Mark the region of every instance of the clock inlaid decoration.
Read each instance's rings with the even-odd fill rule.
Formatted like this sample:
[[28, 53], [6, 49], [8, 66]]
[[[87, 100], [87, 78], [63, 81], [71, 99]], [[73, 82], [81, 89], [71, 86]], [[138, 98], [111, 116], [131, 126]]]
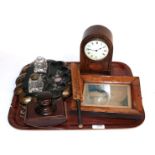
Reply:
[[127, 128], [139, 126], [144, 121], [145, 117], [144, 108], [143, 110], [140, 83], [139, 77], [134, 77], [130, 68], [125, 63], [112, 61], [113, 51], [113, 45], [112, 34], [110, 30], [104, 26], [100, 25], [95, 25], [88, 28], [84, 33], [80, 46], [80, 62], [68, 62], [49, 60], [39, 56], [35, 61], [25, 66], [24, 66], [17, 79], [12, 102], [9, 113], [9, 121], [12, 126], [19, 129], [56, 129], [90, 129]]

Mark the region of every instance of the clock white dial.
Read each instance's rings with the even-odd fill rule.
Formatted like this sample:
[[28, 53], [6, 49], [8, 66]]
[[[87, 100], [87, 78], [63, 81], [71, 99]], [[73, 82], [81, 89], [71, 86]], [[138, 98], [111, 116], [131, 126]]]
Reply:
[[109, 53], [109, 49], [106, 43], [103, 41], [99, 39], [95, 39], [90, 41], [85, 45], [84, 51], [87, 57], [92, 60], [96, 61], [104, 59], [108, 54]]

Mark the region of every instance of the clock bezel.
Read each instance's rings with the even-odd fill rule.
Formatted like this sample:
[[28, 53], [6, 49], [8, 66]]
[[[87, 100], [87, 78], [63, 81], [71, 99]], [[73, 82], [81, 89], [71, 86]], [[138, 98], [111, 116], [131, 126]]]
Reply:
[[[99, 61], [104, 59], [108, 56], [109, 52], [109, 47], [106, 42], [102, 39], [98, 38], [95, 38], [91, 40], [86, 43], [84, 47], [84, 52], [85, 54], [88, 58], [89, 59], [95, 61]], [[88, 43], [92, 42], [93, 41], [100, 41], [104, 43], [107, 47], [108, 48], [108, 52], [106, 56], [100, 59], [96, 59], [96, 60], [89, 58], [89, 57], [86, 53], [86, 50], [85, 50]]]

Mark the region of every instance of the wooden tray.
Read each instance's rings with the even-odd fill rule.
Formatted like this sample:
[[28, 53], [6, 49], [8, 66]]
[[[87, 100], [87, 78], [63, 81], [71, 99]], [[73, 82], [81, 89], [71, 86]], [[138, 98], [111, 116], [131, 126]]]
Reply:
[[[143, 122], [145, 117], [144, 111], [142, 108], [142, 112], [140, 116], [138, 117], [122, 117], [118, 115], [117, 118], [111, 113], [110, 115], [106, 113], [99, 114], [101, 113], [86, 112], [82, 111], [82, 115], [83, 125], [84, 125], [82, 129], [92, 129], [92, 125], [96, 125], [100, 126], [104, 125], [106, 129], [111, 128], [126, 128], [135, 127], [139, 125]], [[10, 124], [14, 127], [20, 129], [79, 129], [78, 126], [77, 115], [76, 111], [72, 109], [71, 105], [73, 101], [71, 97], [64, 102], [64, 106], [66, 109], [66, 113], [67, 121], [60, 125], [54, 126], [55, 127], [50, 126], [43, 128], [37, 128], [30, 126], [26, 124], [23, 117], [20, 117], [20, 106], [18, 97], [14, 94], [9, 112], [8, 119]], [[111, 76], [128, 76], [133, 77], [131, 69], [125, 64], [120, 62], [112, 62], [112, 69]], [[71, 63], [69, 62], [68, 62], [69, 64]]]

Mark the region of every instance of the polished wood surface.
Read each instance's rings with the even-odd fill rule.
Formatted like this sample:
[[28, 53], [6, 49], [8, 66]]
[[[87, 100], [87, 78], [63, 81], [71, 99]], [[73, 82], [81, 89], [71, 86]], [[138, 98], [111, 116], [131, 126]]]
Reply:
[[[124, 128], [135, 127], [139, 125], [144, 121], [145, 115], [143, 108], [141, 104], [135, 104], [139, 110], [141, 114], [136, 116], [130, 115], [125, 115], [109, 113], [103, 113], [98, 112], [98, 113], [82, 111], [82, 115], [83, 127], [82, 129], [92, 129], [92, 125], [105, 125], [105, 128]], [[74, 110], [72, 110], [71, 105], [73, 101], [72, 96], [69, 98], [64, 102], [64, 106], [66, 110], [65, 114], [66, 118], [67, 121], [64, 121], [61, 125], [51, 126], [53, 125], [46, 127], [42, 128], [36, 127], [38, 128], [33, 127], [30, 125], [26, 124], [25, 120], [25, 116], [21, 117], [20, 110], [21, 112], [21, 107], [19, 103], [19, 97], [14, 92], [13, 98], [9, 112], [9, 116], [8, 117], [10, 124], [16, 128], [21, 129], [78, 129], [77, 112]], [[128, 79], [132, 78], [132, 74], [131, 70], [126, 64], [119, 62], [112, 62], [111, 67], [111, 76], [129, 76]], [[141, 100], [141, 94], [139, 90], [139, 82], [134, 84], [138, 86], [138, 87], [134, 87], [134, 91], [138, 93], [138, 100]], [[21, 73], [25, 72], [26, 68], [25, 66], [23, 71], [23, 68], [21, 72]], [[80, 62], [76, 63], [79, 64], [79, 63]]]
[[51, 114], [46, 116], [40, 115], [35, 111], [35, 110], [38, 105], [38, 103], [36, 102], [31, 103], [33, 104], [28, 104], [27, 107], [27, 111], [26, 115], [24, 119], [24, 123], [30, 126], [32, 126], [38, 128], [46, 127], [51, 126], [55, 126], [63, 123], [67, 120], [66, 109], [65, 105], [64, 104], [62, 99], [60, 99], [62, 98], [58, 99], [57, 104], [57, 109]]
[[[94, 75], [94, 76], [87, 74], [89, 75], [81, 75], [81, 85], [83, 85], [82, 89], [83, 87], [84, 89], [84, 84], [85, 82], [89, 83], [104, 84], [102, 83], [111, 84], [117, 84], [128, 85], [132, 88], [131, 89], [132, 105], [131, 108], [113, 107], [112, 106], [110, 107], [102, 106], [104, 107], [94, 106], [84, 106], [86, 105], [81, 106], [81, 110], [84, 111], [101, 112], [117, 113], [120, 114], [138, 115], [139, 115], [143, 114], [142, 105], [141, 93], [140, 86], [140, 82], [138, 77], [120, 76], [106, 76]], [[73, 101], [72, 108], [74, 109], [76, 108], [75, 104]], [[83, 90], [79, 90], [82, 91], [83, 93]]]
[[80, 76], [79, 65], [76, 63], [71, 63], [71, 69], [72, 83], [72, 95], [74, 100], [82, 100], [82, 93], [81, 88], [82, 90], [81, 84], [81, 80]]
[[[93, 73], [106, 74], [110, 74], [111, 70], [112, 58], [113, 51], [113, 47], [112, 34], [110, 30], [103, 26], [99, 25], [95, 25], [90, 27], [84, 32], [84, 35], [81, 43], [80, 50], [80, 71], [82, 74], [85, 73], [90, 73], [95, 74]], [[97, 39], [96, 38], [103, 40], [108, 46], [109, 50], [109, 52], [107, 56], [102, 60], [96, 61], [90, 59], [86, 56], [84, 52], [84, 48], [86, 44], [87, 43], [93, 39]]]

